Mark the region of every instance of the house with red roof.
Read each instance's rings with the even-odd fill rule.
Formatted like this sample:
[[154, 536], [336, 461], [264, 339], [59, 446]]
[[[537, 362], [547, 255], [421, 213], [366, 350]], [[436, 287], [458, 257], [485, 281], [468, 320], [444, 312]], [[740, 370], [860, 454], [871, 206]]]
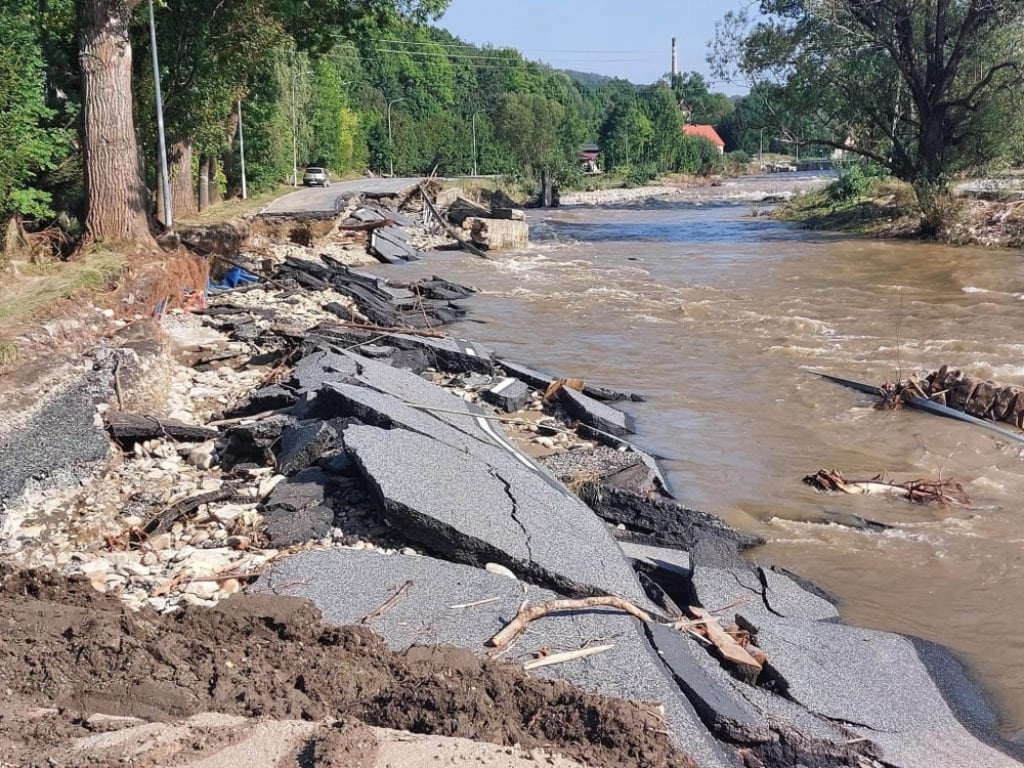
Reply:
[[683, 131], [685, 135], [698, 137], [706, 139], [714, 144], [718, 149], [721, 154], [724, 154], [725, 143], [712, 125], [697, 125], [692, 124], [683, 126]]

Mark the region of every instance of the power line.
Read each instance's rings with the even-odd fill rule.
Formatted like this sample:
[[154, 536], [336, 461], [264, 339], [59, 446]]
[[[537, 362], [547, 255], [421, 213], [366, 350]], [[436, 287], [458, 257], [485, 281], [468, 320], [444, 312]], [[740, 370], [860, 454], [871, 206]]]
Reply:
[[[419, 41], [395, 39], [380, 39], [375, 42], [393, 45], [426, 46], [439, 46], [447, 48], [453, 48], [472, 49], [482, 51], [492, 50], [497, 51], [503, 50], [518, 51], [514, 46], [499, 46], [464, 44], [448, 43], [437, 41]], [[642, 54], [661, 55], [661, 51], [654, 49], [529, 49], [537, 53], [602, 54]]]

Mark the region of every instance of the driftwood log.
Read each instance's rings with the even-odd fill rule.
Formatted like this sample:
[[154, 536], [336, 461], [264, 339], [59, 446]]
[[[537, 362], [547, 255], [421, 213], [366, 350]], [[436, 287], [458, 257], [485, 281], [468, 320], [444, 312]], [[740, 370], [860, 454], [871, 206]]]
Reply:
[[936, 503], [967, 507], [971, 505], [971, 500], [960, 483], [952, 479], [934, 481], [919, 479], [898, 483], [887, 480], [882, 473], [866, 480], [847, 480], [839, 470], [820, 469], [815, 473], [804, 477], [803, 482], [825, 492], [841, 493], [853, 495], [885, 495], [903, 498], [916, 503]]

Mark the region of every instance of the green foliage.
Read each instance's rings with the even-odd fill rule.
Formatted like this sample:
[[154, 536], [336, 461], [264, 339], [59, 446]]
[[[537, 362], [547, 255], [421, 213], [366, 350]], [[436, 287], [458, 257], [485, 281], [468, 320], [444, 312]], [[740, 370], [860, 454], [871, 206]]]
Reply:
[[42, 218], [52, 216], [50, 191], [40, 187], [39, 181], [44, 172], [55, 169], [71, 148], [67, 131], [52, 127], [50, 121], [57, 113], [47, 105], [45, 90], [45, 65], [35, 3], [20, 1], [0, 6], [0, 29], [3, 35], [3, 42], [0, 48], [0, 221], [17, 214], [29, 217]]
[[658, 167], [652, 163], [642, 163], [644, 164], [633, 165], [620, 169], [623, 173], [624, 184], [628, 187], [632, 187], [643, 186], [658, 176]]
[[869, 177], [859, 165], [854, 165], [840, 171], [838, 177], [828, 185], [827, 190], [828, 199], [834, 202], [845, 202], [860, 199], [869, 191], [871, 181]]
[[728, 14], [719, 25], [709, 58], [720, 78], [746, 81], [764, 104], [762, 120], [751, 121], [756, 128], [768, 125], [777, 141], [842, 149], [869, 159], [919, 190], [922, 207], [939, 198], [957, 172], [974, 171], [1016, 156], [1024, 144], [1024, 103], [1019, 96], [1024, 83], [1024, 3], [1014, 0], [898, 0], [867, 3], [850, 0], [765, 0], [756, 19], [744, 12]]

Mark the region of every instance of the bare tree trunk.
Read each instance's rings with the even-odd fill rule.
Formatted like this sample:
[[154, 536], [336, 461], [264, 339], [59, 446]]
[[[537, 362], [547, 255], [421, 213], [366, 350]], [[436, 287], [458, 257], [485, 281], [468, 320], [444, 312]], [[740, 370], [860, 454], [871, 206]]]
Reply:
[[211, 205], [221, 202], [222, 198], [218, 181], [218, 161], [216, 153], [208, 155], [209, 163], [208, 190], [208, 200]]
[[192, 172], [193, 149], [191, 143], [187, 141], [176, 141], [169, 149], [168, 165], [169, 169], [172, 204], [172, 213], [175, 218], [185, 218], [195, 215], [198, 210]]
[[210, 170], [210, 156], [207, 152], [200, 155], [199, 170], [199, 211], [207, 209], [210, 204], [209, 188]]
[[129, 24], [138, 0], [77, 0], [79, 28], [79, 60], [82, 76], [86, 205], [85, 240], [113, 242], [138, 241], [154, 247], [150, 218], [149, 197], [144, 180], [142, 161], [135, 130], [132, 89], [132, 51], [129, 38]]

